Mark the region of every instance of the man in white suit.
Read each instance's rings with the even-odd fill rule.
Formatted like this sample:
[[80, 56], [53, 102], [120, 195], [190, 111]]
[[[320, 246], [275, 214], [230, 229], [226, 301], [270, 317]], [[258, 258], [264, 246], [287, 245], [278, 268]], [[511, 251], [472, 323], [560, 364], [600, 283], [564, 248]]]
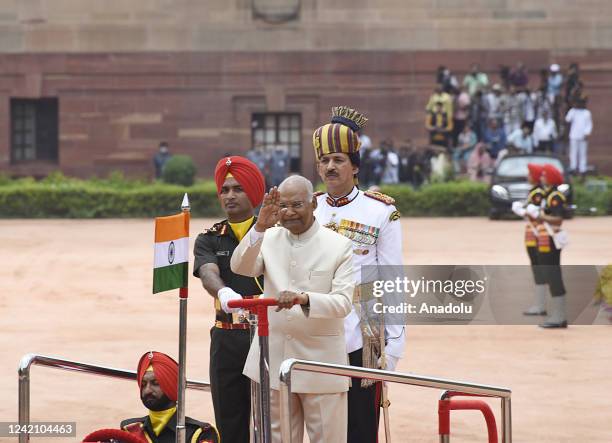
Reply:
[[[278, 308], [269, 314], [270, 333], [269, 337], [272, 441], [280, 443], [280, 401], [278, 376], [280, 365], [288, 357], [347, 365], [343, 320], [351, 310], [354, 282], [352, 271], [352, 242], [342, 236], [319, 225], [314, 216], [317, 203], [311, 183], [302, 176], [292, 176], [266, 194], [261, 211], [254, 227], [235, 250], [231, 260], [231, 268], [236, 273], [248, 276], [264, 275], [264, 297], [278, 298]], [[298, 371], [292, 375], [292, 441], [302, 443], [304, 423], [312, 443], [346, 442], [348, 378]], [[259, 343], [253, 340], [243, 373], [254, 380], [259, 382]], [[275, 227], [278, 221], [283, 227]]]

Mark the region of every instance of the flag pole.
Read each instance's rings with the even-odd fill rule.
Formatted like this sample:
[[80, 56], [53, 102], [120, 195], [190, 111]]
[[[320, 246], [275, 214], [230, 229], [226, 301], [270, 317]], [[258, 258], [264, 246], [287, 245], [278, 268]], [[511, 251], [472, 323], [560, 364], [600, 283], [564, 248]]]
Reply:
[[[186, 443], [185, 412], [186, 371], [186, 339], [188, 290], [188, 286], [185, 282], [185, 287], [179, 288], [180, 317], [179, 318], [179, 371], [178, 388], [177, 411], [176, 443]], [[181, 208], [185, 216], [186, 229], [189, 237], [190, 207], [187, 193], [185, 193], [182, 201]]]

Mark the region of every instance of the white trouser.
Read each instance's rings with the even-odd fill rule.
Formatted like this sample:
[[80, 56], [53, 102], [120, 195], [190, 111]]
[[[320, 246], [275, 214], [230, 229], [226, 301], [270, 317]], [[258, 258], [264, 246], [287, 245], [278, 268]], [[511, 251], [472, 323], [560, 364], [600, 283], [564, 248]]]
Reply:
[[586, 139], [578, 140], [570, 139], [570, 151], [569, 155], [570, 159], [570, 169], [574, 171], [578, 171], [580, 173], [585, 173], [587, 169], [587, 155], [588, 143]]
[[[311, 443], [344, 443], [347, 439], [348, 413], [347, 392], [326, 394], [313, 394], [291, 393], [291, 423], [292, 443], [303, 443], [304, 425], [305, 425]], [[270, 389], [271, 435], [271, 443], [281, 443], [280, 415], [281, 407], [284, 411], [286, 405], [280, 405], [280, 394], [278, 390]]]

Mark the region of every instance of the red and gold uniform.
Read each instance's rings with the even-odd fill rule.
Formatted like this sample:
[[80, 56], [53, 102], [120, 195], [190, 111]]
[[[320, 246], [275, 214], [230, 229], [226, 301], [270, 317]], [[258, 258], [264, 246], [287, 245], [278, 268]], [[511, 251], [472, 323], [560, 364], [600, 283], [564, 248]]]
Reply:
[[555, 244], [553, 236], [560, 231], [563, 217], [566, 211], [566, 198], [563, 192], [559, 191], [558, 187], [563, 183], [564, 179], [560, 171], [550, 164], [545, 164], [543, 172], [543, 183], [549, 187], [543, 206], [544, 215], [555, 217], [555, 222], [543, 220], [538, 227], [538, 262], [541, 268], [551, 296], [551, 314], [541, 326], [545, 328], [563, 328], [567, 327], [565, 287], [563, 281], [560, 263], [561, 251]]
[[[560, 263], [561, 250], [557, 249], [554, 242], [549, 229], [554, 233], [561, 231], [561, 223], [557, 224], [548, 224], [548, 229], [545, 223], [539, 223], [537, 231], [538, 233], [537, 241], [538, 249], [538, 263], [546, 267], [547, 271], [545, 274], [547, 278], [545, 282], [549, 285], [552, 297], [565, 295], [565, 290], [561, 276]], [[558, 191], [556, 185], [549, 189], [545, 199], [544, 214], [562, 217], [565, 211], [566, 197], [562, 192]]]
[[[528, 217], [527, 223], [525, 227], [525, 234], [524, 238], [526, 249], [532, 265], [537, 265], [538, 227], [541, 224], [536, 220]], [[538, 183], [529, 192], [526, 203], [527, 205], [532, 204], [536, 206], [541, 207], [547, 193], [540, 183]], [[538, 277], [534, 274], [535, 279], [537, 284], [540, 284]], [[539, 174], [537, 176], [539, 180]]]
[[[528, 215], [525, 215], [526, 221], [524, 241], [527, 253], [529, 257], [535, 282], [535, 303], [523, 313], [526, 315], [546, 315], [546, 305], [547, 289], [545, 279], [538, 264], [538, 228], [539, 224], [538, 220]], [[533, 205], [540, 208], [546, 196], [546, 191], [540, 183], [540, 180], [543, 169], [541, 165], [530, 163], [528, 166], [529, 174], [531, 181], [534, 185], [528, 195], [525, 206]]]
[[[529, 220], [525, 227], [525, 232], [524, 241], [532, 264], [538, 264], [534, 261], [535, 255], [530, 252], [537, 252], [537, 226], [540, 224], [535, 220]], [[539, 184], [531, 189], [528, 195], [527, 204], [533, 204], [540, 207], [546, 196], [546, 190]]]

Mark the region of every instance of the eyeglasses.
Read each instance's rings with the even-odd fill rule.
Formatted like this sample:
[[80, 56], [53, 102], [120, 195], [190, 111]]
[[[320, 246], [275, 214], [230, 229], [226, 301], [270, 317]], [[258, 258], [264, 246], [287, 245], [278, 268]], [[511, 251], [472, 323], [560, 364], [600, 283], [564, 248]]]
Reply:
[[302, 201], [293, 201], [295, 202], [285, 203], [281, 203], [280, 202], [279, 207], [281, 210], [290, 208], [295, 210], [304, 208], [305, 203]]

